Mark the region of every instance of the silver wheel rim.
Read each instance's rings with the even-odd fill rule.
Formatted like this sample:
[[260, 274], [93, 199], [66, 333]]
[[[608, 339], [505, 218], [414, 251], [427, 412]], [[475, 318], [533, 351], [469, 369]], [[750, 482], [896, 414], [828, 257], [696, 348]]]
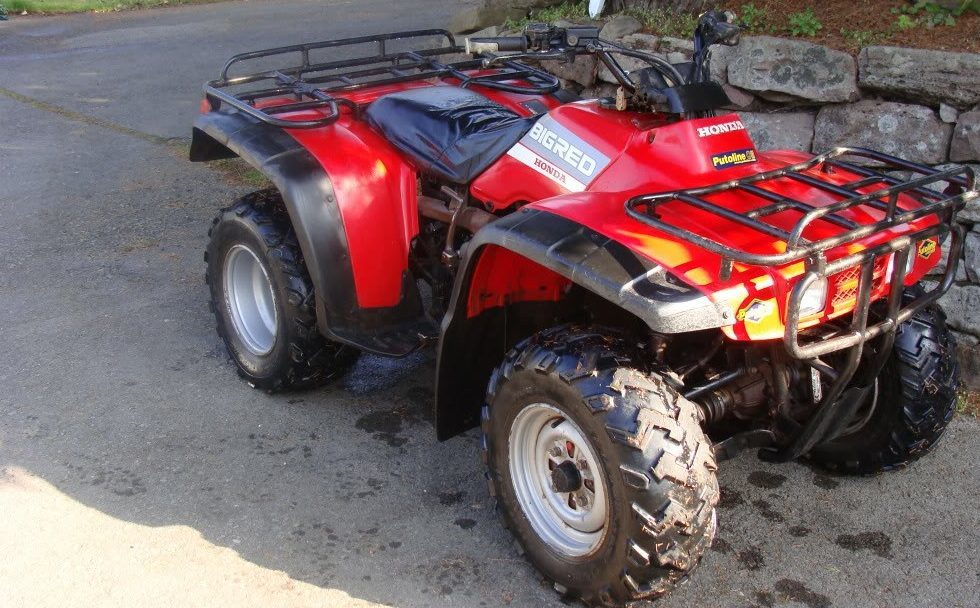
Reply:
[[255, 355], [267, 355], [274, 347], [277, 331], [277, 315], [271, 282], [265, 269], [254, 252], [244, 245], [238, 244], [228, 250], [224, 265], [224, 283], [226, 303], [237, 334], [246, 348]]
[[[527, 406], [518, 413], [511, 427], [509, 439], [510, 473], [516, 498], [533, 529], [546, 544], [559, 554], [569, 557], [580, 557], [592, 553], [602, 541], [607, 527], [608, 501], [605, 480], [599, 461], [592, 447], [576, 424], [556, 408], [547, 404], [537, 403]], [[577, 490], [569, 492], [557, 491], [552, 475], [554, 468], [571, 462], [580, 476], [581, 484]]]

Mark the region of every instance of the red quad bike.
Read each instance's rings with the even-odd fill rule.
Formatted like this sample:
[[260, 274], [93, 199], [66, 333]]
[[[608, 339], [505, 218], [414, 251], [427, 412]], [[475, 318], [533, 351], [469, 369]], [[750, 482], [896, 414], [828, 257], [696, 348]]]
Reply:
[[[220, 212], [210, 229], [206, 272], [219, 332], [241, 374], [252, 386], [271, 391], [317, 386], [346, 372], [362, 350], [396, 358], [433, 344], [438, 351], [434, 426], [443, 441], [479, 424], [490, 492], [527, 557], [565, 597], [607, 607], [665, 594], [694, 569], [716, 535], [717, 463], [748, 447], [774, 463], [805, 457], [832, 470], [864, 475], [899, 467], [925, 454], [940, 437], [953, 413], [957, 378], [954, 343], [934, 302], [951, 284], [964, 237], [954, 214], [979, 193], [970, 168], [938, 170], [866, 149], [842, 148], [817, 156], [791, 151], [759, 153], [737, 114], [714, 115], [729, 100], [708, 77], [709, 47], [737, 42], [739, 30], [728, 13], [708, 12], [698, 21], [693, 61], [679, 65], [599, 39], [595, 27], [529, 26], [521, 36], [467, 40], [465, 47], [443, 30], [414, 31], [290, 46], [234, 56], [206, 88], [203, 109], [193, 128], [192, 161], [239, 156], [265, 174], [276, 187], [246, 196]], [[578, 99], [535, 62], [593, 54], [620, 82], [616, 99]], [[948, 235], [950, 253], [942, 282], [929, 292], [916, 285], [941, 257], [940, 244]], [[616, 60], [636, 58], [647, 66], [627, 74]]]

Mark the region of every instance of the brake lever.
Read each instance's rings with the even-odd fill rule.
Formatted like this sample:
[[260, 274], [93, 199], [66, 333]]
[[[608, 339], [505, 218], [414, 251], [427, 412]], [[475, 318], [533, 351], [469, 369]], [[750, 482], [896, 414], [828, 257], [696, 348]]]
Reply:
[[568, 54], [564, 51], [555, 50], [553, 51], [527, 52], [508, 55], [496, 55], [483, 59], [482, 64], [483, 68], [488, 68], [493, 67], [495, 63], [517, 60], [533, 60], [537, 61], [556, 60], [569, 60]]

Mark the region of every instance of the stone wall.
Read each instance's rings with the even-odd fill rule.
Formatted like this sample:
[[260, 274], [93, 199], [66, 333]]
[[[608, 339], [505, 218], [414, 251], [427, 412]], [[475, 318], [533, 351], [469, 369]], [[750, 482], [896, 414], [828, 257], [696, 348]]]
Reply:
[[[857, 56], [800, 40], [760, 36], [744, 38], [737, 47], [714, 47], [711, 64], [712, 77], [723, 85], [732, 102], [731, 110], [739, 113], [760, 149], [797, 149], [818, 154], [839, 145], [868, 147], [924, 164], [942, 166], [950, 162], [969, 164], [980, 173], [980, 55], [880, 46], [865, 47]], [[941, 302], [960, 346], [964, 380], [975, 389], [980, 389], [980, 202], [974, 200], [959, 216], [969, 233], [954, 286]], [[688, 60], [694, 48], [690, 41], [641, 33], [641, 23], [630, 17], [618, 16], [605, 21], [600, 37], [656, 53], [674, 63]], [[601, 97], [615, 95], [616, 85], [612, 74], [589, 56], [582, 56], [575, 63], [545, 66], [564, 80], [566, 86], [586, 96]], [[622, 62], [627, 70], [638, 68], [639, 63], [627, 58]], [[943, 262], [933, 273], [940, 274], [945, 267]]]

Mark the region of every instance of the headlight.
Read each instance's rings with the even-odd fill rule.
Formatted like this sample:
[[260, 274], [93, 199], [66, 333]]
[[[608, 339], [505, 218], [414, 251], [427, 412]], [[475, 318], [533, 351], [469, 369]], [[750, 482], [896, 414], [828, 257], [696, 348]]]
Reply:
[[819, 278], [810, 284], [803, 293], [800, 302], [800, 317], [806, 317], [821, 312], [825, 309], [828, 283], [825, 278]]
[[[905, 275], [906, 279], [913, 270], [915, 266], [916, 256], [916, 248], [914, 247], [910, 251], [906, 262]], [[889, 256], [886, 271], [886, 281], [890, 282], [893, 277], [893, 273], [895, 266], [895, 259], [898, 254], [893, 254]]]

